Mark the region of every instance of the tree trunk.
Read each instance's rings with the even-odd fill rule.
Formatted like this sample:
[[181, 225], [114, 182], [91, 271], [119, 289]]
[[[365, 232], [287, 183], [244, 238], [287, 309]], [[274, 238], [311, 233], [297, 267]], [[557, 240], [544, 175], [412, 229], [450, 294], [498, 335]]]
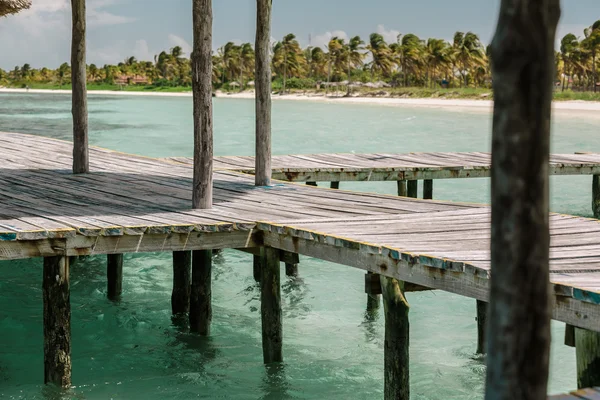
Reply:
[[257, 17], [255, 51], [255, 66], [256, 70], [255, 74], [256, 92], [255, 98], [256, 116], [255, 183], [258, 186], [269, 186], [271, 183], [271, 69], [269, 53], [269, 47], [271, 24], [271, 20], [272, 0], [257, 0]]
[[351, 65], [349, 60], [348, 65], [348, 79], [347, 94], [348, 98], [350, 95], [351, 76], [350, 78], [351, 71]]
[[596, 52], [594, 48], [592, 55], [593, 56], [592, 65], [593, 70], [592, 75], [593, 73], [592, 80], [595, 94], [596, 92]]
[[492, 65], [495, 104], [494, 108], [492, 150], [492, 220], [491, 243], [492, 277], [490, 294], [486, 391], [486, 400], [546, 400], [550, 343], [550, 326], [551, 308], [549, 288], [549, 166], [551, 106], [555, 68], [554, 48], [556, 29], [560, 14], [560, 0], [502, 0], [498, 27], [492, 43]]
[[71, 58], [72, 76], [72, 100], [73, 134], [74, 143], [73, 154], [73, 173], [77, 174], [89, 172], [88, 129], [87, 102], [86, 73], [86, 11], [85, 0], [71, 0], [72, 6], [72, 39]]
[[213, 142], [212, 79], [212, 0], [193, 0], [193, 33], [194, 37], [193, 50], [191, 57], [192, 73], [194, 132], [194, 172], [192, 198], [192, 204], [193, 208], [207, 209], [212, 208], [213, 186], [212, 178], [213, 164]]
[[283, 85], [283, 93], [284, 95], [286, 91], [287, 65], [287, 52], [284, 46], [284, 66]]

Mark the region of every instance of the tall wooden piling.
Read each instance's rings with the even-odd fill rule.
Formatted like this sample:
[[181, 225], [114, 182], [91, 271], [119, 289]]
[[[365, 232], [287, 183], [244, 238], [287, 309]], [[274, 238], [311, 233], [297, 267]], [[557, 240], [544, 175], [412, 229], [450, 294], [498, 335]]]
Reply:
[[70, 387], [71, 383], [71, 319], [70, 296], [69, 265], [68, 256], [56, 256], [54, 257], [45, 257], [43, 263], [43, 312], [44, 334], [44, 382], [54, 384], [64, 388]]
[[280, 276], [280, 255], [279, 250], [269, 247], [263, 247], [261, 250], [262, 263], [261, 274], [261, 311], [262, 333], [263, 358], [265, 364], [283, 361], [282, 348], [282, 318], [281, 299]]
[[271, 32], [271, 18], [272, 0], [257, 0], [257, 15], [255, 49], [255, 83], [256, 93], [255, 97], [256, 117], [255, 182], [256, 186], [270, 186], [271, 177], [271, 78], [270, 48]]
[[261, 278], [261, 269], [262, 259], [260, 255], [254, 255], [253, 258], [253, 276], [256, 282], [260, 282]]
[[486, 337], [487, 315], [488, 303], [484, 301], [478, 300], [476, 302], [476, 311], [477, 315], [476, 319], [477, 325], [477, 343], [476, 354], [486, 354]]
[[297, 277], [298, 275], [298, 264], [292, 263], [285, 263], [285, 270], [286, 276], [293, 277]]
[[192, 253], [191, 251], [175, 251], [173, 254], [173, 286], [171, 299], [172, 311], [172, 315], [181, 315], [189, 312], [190, 306], [191, 279]]
[[427, 179], [423, 181], [423, 199], [433, 199], [433, 180], [429, 179]]
[[[193, 208], [207, 209], [212, 208], [213, 198], [213, 130], [212, 80], [212, 0], [193, 0], [193, 50], [191, 58], [192, 72], [193, 105], [194, 127], [194, 171], [192, 197], [192, 204]], [[190, 308], [189, 312], [190, 330], [205, 336], [210, 335], [210, 326], [212, 318], [211, 290], [212, 250], [200, 250], [192, 252], [192, 282], [190, 292]]]
[[577, 385], [578, 389], [600, 386], [600, 333], [595, 332], [579, 328], [575, 328], [575, 340], [577, 367]]
[[85, 0], [71, 0], [72, 10], [72, 27], [71, 60], [72, 102], [73, 132], [73, 173], [77, 174], [89, 172], [88, 128], [87, 99], [86, 74], [86, 9]]
[[212, 319], [212, 306], [211, 302], [212, 294], [211, 282], [212, 262], [212, 250], [197, 250], [192, 252], [192, 281], [190, 295], [190, 309], [189, 313], [190, 327], [190, 331], [206, 336], [210, 335], [210, 327]]
[[397, 182], [398, 192], [398, 196], [407, 197], [407, 181], [405, 180], [400, 180], [398, 181]]
[[549, 279], [549, 164], [551, 107], [555, 67], [555, 33], [560, 14], [560, 0], [502, 0], [498, 25], [491, 47], [494, 99], [491, 182], [492, 191], [491, 272], [486, 383], [486, 400], [544, 400], [547, 395], [549, 365], [551, 301]]
[[107, 295], [108, 299], [113, 300], [118, 300], [122, 293], [123, 269], [123, 254], [107, 254]]
[[403, 289], [403, 283], [391, 278], [381, 276], [380, 279], [382, 291], [385, 316], [384, 372], [385, 377], [384, 382], [384, 400], [409, 400], [410, 396], [409, 375], [409, 305], [405, 297]]
[[380, 295], [382, 294], [382, 290], [380, 280], [380, 275], [376, 274], [369, 271], [365, 275], [365, 292], [367, 295], [367, 311], [369, 312], [379, 308], [380, 302]]
[[595, 218], [600, 218], [600, 175], [593, 175], [592, 180], [593, 180], [592, 189], [592, 208], [593, 214]]
[[411, 180], [407, 182], [407, 197], [416, 198], [418, 197], [418, 181], [414, 180]]

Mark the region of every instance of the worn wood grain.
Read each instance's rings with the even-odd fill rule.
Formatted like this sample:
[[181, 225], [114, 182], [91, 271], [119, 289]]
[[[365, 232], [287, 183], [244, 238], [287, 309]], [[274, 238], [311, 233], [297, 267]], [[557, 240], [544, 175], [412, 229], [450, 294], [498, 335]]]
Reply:
[[257, 186], [269, 186], [271, 182], [271, 69], [270, 57], [271, 21], [272, 0], [257, 0], [257, 15], [255, 49], [255, 85], [256, 91], [255, 100], [256, 116], [255, 149], [256, 160], [255, 163], [255, 182]]
[[600, 386], [600, 333], [578, 328], [575, 328], [575, 339], [577, 370], [577, 385], [578, 389]]
[[485, 399], [490, 400], [541, 400], [546, 398], [549, 368], [551, 299], [549, 289], [549, 248], [550, 242], [548, 208], [549, 179], [548, 175], [552, 89], [555, 72], [555, 56], [554, 49], [556, 29], [560, 15], [560, 0], [502, 0], [496, 33], [491, 44], [491, 53], [494, 94], [494, 109], [492, 143], [492, 224], [491, 254], [492, 276], [490, 292], [487, 366]]
[[280, 275], [280, 264], [279, 251], [271, 247], [263, 247], [261, 256], [262, 260], [261, 277], [261, 313], [262, 335], [263, 357], [265, 364], [283, 361], [282, 344], [283, 339], [282, 320], [281, 298]]

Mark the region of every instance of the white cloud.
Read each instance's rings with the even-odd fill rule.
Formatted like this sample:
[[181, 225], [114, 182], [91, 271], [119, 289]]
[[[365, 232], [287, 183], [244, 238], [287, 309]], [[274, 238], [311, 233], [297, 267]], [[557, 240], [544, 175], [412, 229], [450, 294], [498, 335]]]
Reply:
[[179, 46], [182, 48], [184, 55], [188, 56], [191, 54], [192, 50], [192, 46], [184, 39], [178, 36], [173, 34], [169, 34], [168, 37], [169, 43], [173, 46]]
[[343, 39], [347, 41], [349, 40], [349, 36], [345, 31], [339, 30], [334, 30], [336, 31], [326, 32], [319, 35], [315, 35], [312, 39], [311, 47], [317, 47], [326, 48], [329, 42], [333, 37], [337, 37]]
[[389, 44], [394, 43], [396, 43], [398, 39], [398, 35], [402, 34], [399, 31], [391, 29], [390, 30], [386, 30], [384, 25], [381, 24], [377, 26], [377, 33], [378, 33], [383, 36], [384, 40]]

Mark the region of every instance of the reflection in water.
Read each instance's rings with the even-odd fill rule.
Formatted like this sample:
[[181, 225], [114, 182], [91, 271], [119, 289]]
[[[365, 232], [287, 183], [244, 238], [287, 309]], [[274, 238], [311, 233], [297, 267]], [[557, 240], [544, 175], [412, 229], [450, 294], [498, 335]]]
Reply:
[[363, 317], [363, 321], [361, 325], [365, 331], [365, 338], [367, 342], [372, 342], [380, 339], [381, 334], [378, 330], [378, 322], [380, 314], [379, 300], [380, 296], [376, 295], [375, 296], [367, 295], [367, 306]]
[[273, 363], [265, 366], [265, 373], [262, 380], [261, 390], [264, 394], [259, 398], [262, 400], [278, 400], [291, 399], [293, 398], [288, 392], [290, 388], [285, 371], [285, 365], [281, 363]]
[[282, 286], [282, 297], [285, 301], [287, 306], [284, 311], [284, 318], [296, 318], [305, 316], [311, 311], [311, 307], [305, 300], [306, 296], [310, 293], [309, 287], [302, 278], [296, 276], [288, 277], [288, 278]]

